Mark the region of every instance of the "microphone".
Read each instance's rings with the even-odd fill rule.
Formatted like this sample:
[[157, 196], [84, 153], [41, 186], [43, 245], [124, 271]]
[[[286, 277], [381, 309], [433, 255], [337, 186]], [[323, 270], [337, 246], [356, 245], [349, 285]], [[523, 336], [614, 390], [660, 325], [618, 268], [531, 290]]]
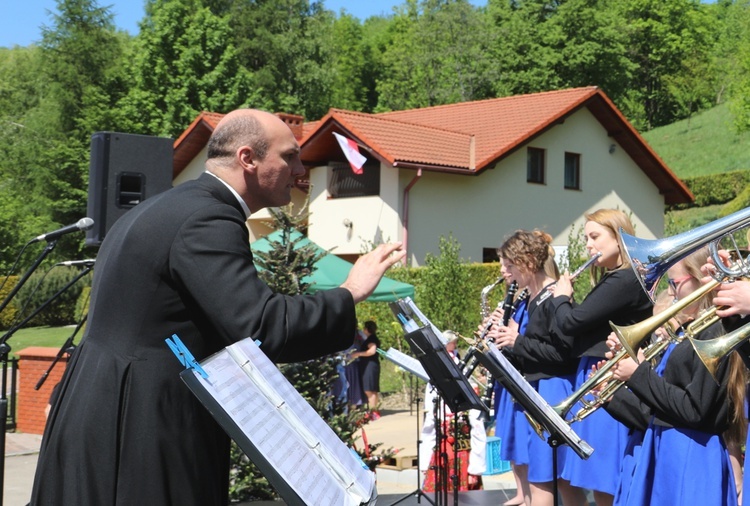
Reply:
[[56, 266], [66, 266], [71, 267], [69, 266], [92, 267], [95, 263], [95, 259], [85, 259], [83, 260], [65, 261], [57, 263]]
[[57, 239], [63, 235], [74, 232], [88, 230], [92, 228], [94, 224], [94, 220], [88, 217], [86, 217], [81, 219], [76, 223], [45, 234], [40, 235], [33, 239], [30, 243], [32, 243], [44, 240], [51, 241]]

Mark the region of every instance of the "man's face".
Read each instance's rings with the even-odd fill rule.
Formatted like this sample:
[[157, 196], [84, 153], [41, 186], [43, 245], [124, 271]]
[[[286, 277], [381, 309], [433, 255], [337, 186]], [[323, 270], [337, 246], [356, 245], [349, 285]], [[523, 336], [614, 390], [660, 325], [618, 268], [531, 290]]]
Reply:
[[288, 204], [291, 199], [291, 191], [295, 183], [296, 179], [304, 175], [305, 171], [299, 156], [299, 146], [290, 129], [282, 121], [272, 121], [266, 128], [269, 146], [264, 158], [253, 157], [253, 162], [256, 168], [254, 174], [253, 182], [249, 185], [251, 189], [251, 212], [267, 207], [276, 207]]

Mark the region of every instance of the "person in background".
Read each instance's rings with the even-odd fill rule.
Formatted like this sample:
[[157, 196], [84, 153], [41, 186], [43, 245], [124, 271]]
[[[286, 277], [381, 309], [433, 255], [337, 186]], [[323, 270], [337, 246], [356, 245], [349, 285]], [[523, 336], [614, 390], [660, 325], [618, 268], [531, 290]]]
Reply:
[[[594, 280], [601, 270], [603, 275], [580, 304], [576, 306], [572, 300], [573, 288], [569, 273], [562, 275], [555, 285], [553, 302], [556, 324], [562, 336], [572, 336], [571, 354], [579, 359], [574, 390], [578, 389], [587, 379], [592, 367], [604, 358], [607, 351], [606, 341], [610, 331], [610, 321], [618, 325], [631, 325], [652, 315], [652, 302], [643, 289], [620, 246], [619, 233], [621, 229], [630, 234], [634, 234], [634, 228], [627, 215], [622, 211], [613, 209], [601, 209], [585, 215], [584, 231], [586, 239], [586, 249], [589, 256], [601, 253], [592, 270]], [[563, 476], [572, 486], [592, 490], [597, 506], [611, 505], [618, 482], [618, 475], [628, 439], [628, 428], [603, 410], [598, 410], [576, 425], [576, 433], [596, 450], [587, 460], [580, 459], [574, 452], [569, 452]]]
[[216, 126], [208, 142], [205, 174], [142, 202], [118, 219], [106, 236], [98, 253], [86, 332], [62, 378], [59, 395], [50, 412], [40, 450], [30, 505], [199, 504], [203, 506], [226, 506], [229, 501], [230, 438], [179, 377], [184, 368], [164, 341], [175, 333], [199, 361], [248, 336], [259, 341], [261, 350], [274, 362], [295, 362], [325, 356], [350, 347], [355, 328], [355, 305], [369, 297], [387, 269], [405, 256], [401, 244], [386, 244], [359, 258], [340, 287], [310, 295], [289, 296], [275, 293], [257, 277], [246, 222], [252, 212], [288, 204], [297, 179], [305, 173], [297, 141], [288, 126], [274, 114], [251, 109], [240, 109], [226, 114]]
[[353, 359], [360, 359], [360, 370], [362, 381], [362, 387], [367, 398], [368, 408], [370, 412], [371, 420], [376, 420], [380, 418], [379, 407], [380, 377], [380, 359], [377, 350], [381, 345], [380, 341], [377, 336], [377, 324], [370, 320], [365, 322], [364, 327], [365, 340], [362, 344], [361, 350], [350, 354]]
[[345, 377], [348, 386], [347, 391], [347, 401], [350, 406], [358, 407], [363, 405], [366, 399], [362, 385], [359, 359], [352, 358], [352, 354], [357, 351], [361, 350], [362, 346], [366, 339], [365, 335], [358, 327], [355, 332], [354, 341], [351, 347], [344, 353], [345, 361], [344, 369]]
[[[440, 406], [439, 394], [432, 384], [428, 383], [425, 389], [425, 419], [420, 439], [419, 466], [420, 476], [423, 476], [423, 490], [427, 492], [443, 491], [440, 476], [450, 476], [453, 472], [455, 459], [458, 460], [459, 475], [457, 477], [460, 491], [477, 490], [482, 488], [481, 476], [486, 470], [486, 431], [478, 410], [469, 410], [458, 415], [458, 429], [456, 433], [453, 421], [455, 416], [447, 405]], [[442, 333], [446, 340], [445, 350], [455, 363], [460, 363], [460, 356], [457, 348], [458, 334], [451, 330], [447, 330]], [[435, 421], [441, 424], [443, 443], [436, 441]], [[448, 490], [452, 491], [454, 487], [448, 478]], [[457, 443], [459, 450], [455, 451], [451, 442]], [[438, 458], [442, 453], [446, 456], [445, 460]], [[470, 377], [469, 382], [475, 382]]]

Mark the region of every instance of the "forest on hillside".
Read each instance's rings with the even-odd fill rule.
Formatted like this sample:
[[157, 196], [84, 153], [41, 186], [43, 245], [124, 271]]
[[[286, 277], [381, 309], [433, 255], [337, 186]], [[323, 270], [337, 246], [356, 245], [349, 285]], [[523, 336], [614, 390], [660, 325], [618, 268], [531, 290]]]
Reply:
[[[332, 107], [368, 112], [397, 110], [590, 85], [600, 86], [639, 131], [646, 131], [690, 116], [717, 104], [728, 103], [738, 132], [750, 128], [750, 4], [745, 1], [722, 0], [706, 4], [693, 0], [488, 0], [486, 7], [476, 7], [465, 0], [406, 0], [390, 15], [361, 20], [325, 9], [325, 3], [306, 0], [148, 0], [138, 36], [116, 30], [110, 9], [94, 0], [59, 0], [37, 43], [28, 47], [0, 48], [0, 254], [0, 269], [7, 271], [24, 242], [42, 231], [76, 222], [86, 211], [90, 136], [99, 130], [177, 137], [201, 110], [224, 112], [244, 106], [303, 115], [308, 121], [322, 117]], [[63, 241], [53, 257], [68, 259], [80, 256], [83, 241]]]

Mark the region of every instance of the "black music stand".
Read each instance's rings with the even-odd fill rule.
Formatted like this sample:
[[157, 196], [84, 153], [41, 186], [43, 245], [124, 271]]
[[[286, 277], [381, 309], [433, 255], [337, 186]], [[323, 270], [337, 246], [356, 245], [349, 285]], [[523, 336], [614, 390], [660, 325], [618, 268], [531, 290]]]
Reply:
[[531, 424], [539, 436], [543, 438], [543, 430], [549, 434], [547, 441], [553, 452], [552, 465], [554, 505], [558, 503], [557, 471], [557, 448], [562, 444], [568, 444], [571, 448], [581, 459], [587, 459], [594, 450], [574, 432], [561, 416], [557, 414], [539, 394], [511, 364], [493, 343], [485, 346], [477, 355], [480, 363], [485, 366], [495, 379], [501, 383], [509, 392], [514, 399], [525, 409], [526, 413], [537, 425]]
[[[471, 409], [486, 411], [487, 409], [459, 367], [448, 353], [443, 344], [431, 326], [425, 326], [407, 334], [405, 337], [413, 353], [422, 365], [430, 380], [444, 403], [448, 405], [454, 414]], [[458, 485], [454, 480], [454, 504], [458, 505]], [[436, 419], [436, 442], [440, 441], [438, 437], [440, 424]], [[447, 504], [447, 487], [443, 487], [445, 498]], [[458, 437], [453, 438], [456, 445]], [[456, 430], [457, 424], [453, 424]]]
[[[385, 351], [378, 348], [377, 350], [379, 354], [411, 374], [410, 381], [415, 377], [429, 383], [429, 377], [419, 362], [405, 354], [393, 348]], [[390, 505], [393, 506], [413, 496], [417, 496], [417, 503], [420, 504], [422, 496], [431, 504], [436, 504], [422, 491], [420, 486], [419, 467], [417, 473], [417, 488], [410, 493], [400, 498]], [[420, 460], [421, 435], [419, 423], [420, 413], [419, 409], [420, 397], [417, 393], [414, 399], [416, 407], [417, 462], [421, 461]]]

